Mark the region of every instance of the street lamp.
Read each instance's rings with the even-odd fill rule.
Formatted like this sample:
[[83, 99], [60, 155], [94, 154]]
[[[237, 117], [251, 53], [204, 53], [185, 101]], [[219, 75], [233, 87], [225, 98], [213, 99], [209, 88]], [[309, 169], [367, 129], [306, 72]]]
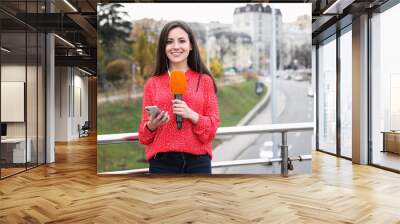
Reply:
[[206, 65], [208, 69], [210, 64], [209, 51], [209, 35], [208, 37], [209, 33], [209, 26], [207, 23], [206, 28]]

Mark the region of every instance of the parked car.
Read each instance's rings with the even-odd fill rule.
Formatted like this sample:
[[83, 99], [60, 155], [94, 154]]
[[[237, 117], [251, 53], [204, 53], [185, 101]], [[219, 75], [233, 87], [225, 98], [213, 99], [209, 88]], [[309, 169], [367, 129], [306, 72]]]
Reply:
[[293, 78], [295, 81], [301, 81], [305, 80], [304, 76], [300, 74], [295, 75]]
[[286, 80], [290, 80], [292, 78], [290, 74], [286, 73], [282, 75], [282, 78]]
[[309, 87], [307, 92], [307, 96], [312, 97], [314, 96], [314, 92], [312, 88], [313, 87]]
[[259, 157], [262, 158], [273, 158], [273, 142], [271, 141], [265, 141], [259, 152]]

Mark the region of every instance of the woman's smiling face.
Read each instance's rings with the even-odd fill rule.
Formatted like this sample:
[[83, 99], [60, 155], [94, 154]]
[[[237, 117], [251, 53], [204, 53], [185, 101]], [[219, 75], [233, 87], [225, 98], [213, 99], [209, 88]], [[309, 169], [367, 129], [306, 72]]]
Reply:
[[181, 28], [180, 27], [176, 27], [176, 28], [171, 29], [168, 35], [168, 37], [165, 50], [170, 63], [177, 64], [179, 64], [183, 62], [187, 63], [187, 58], [192, 48], [189, 38], [188, 34]]

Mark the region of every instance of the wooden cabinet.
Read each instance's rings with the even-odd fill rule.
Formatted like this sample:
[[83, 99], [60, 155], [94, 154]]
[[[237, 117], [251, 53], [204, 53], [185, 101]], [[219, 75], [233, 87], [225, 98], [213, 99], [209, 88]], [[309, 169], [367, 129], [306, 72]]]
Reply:
[[398, 154], [400, 154], [400, 131], [392, 131], [388, 132], [382, 132], [383, 134], [383, 152], [390, 152]]

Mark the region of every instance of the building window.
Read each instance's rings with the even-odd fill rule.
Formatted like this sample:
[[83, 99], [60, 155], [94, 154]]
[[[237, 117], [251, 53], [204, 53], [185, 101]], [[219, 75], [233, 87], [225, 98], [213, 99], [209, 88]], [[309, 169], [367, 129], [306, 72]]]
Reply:
[[[372, 52], [375, 52], [371, 55], [372, 61], [371, 88], [372, 98], [370, 102], [372, 110], [371, 112], [372, 130], [372, 163], [393, 169], [400, 170], [400, 141], [395, 139], [400, 139], [400, 134], [390, 136], [391, 131], [400, 131], [400, 69], [398, 57], [398, 52], [400, 52], [400, 45], [397, 43], [400, 38], [400, 33], [394, 28], [398, 26], [398, 21], [400, 21], [400, 4], [399, 4], [380, 14], [376, 14], [371, 20], [372, 38]], [[386, 142], [382, 132], [388, 132]]]
[[352, 34], [351, 30], [342, 35], [340, 38], [340, 103], [341, 139], [341, 155], [350, 158], [352, 157]]
[[318, 98], [319, 116], [318, 126], [319, 136], [318, 143], [321, 150], [336, 154], [336, 40], [334, 35], [330, 41], [324, 44], [320, 45], [319, 50], [318, 57], [319, 71], [318, 87], [319, 100]]

